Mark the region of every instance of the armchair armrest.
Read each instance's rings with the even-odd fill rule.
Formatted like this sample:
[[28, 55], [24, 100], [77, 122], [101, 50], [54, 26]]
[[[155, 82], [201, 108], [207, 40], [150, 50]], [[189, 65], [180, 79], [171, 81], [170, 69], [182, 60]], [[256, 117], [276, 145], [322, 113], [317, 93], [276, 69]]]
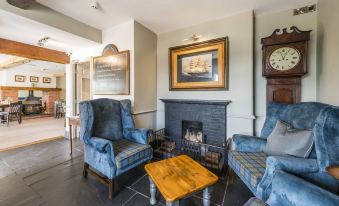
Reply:
[[94, 137], [90, 137], [88, 146], [89, 145], [95, 150], [100, 153], [102, 153], [107, 154], [109, 163], [113, 165], [115, 165], [115, 159], [113, 142], [109, 140], [101, 138]]
[[302, 205], [318, 205], [335, 206], [339, 204], [339, 197], [312, 184], [302, 179], [290, 174], [286, 173], [282, 171], [277, 171], [273, 178], [272, 185], [272, 191], [269, 198], [267, 202], [270, 205], [277, 205], [275, 204], [284, 205], [297, 205], [302, 202]]
[[126, 128], [123, 130], [123, 134], [124, 138], [132, 141], [137, 143], [144, 144], [148, 144], [152, 133], [152, 130], [150, 129], [142, 129], [130, 128]]
[[266, 161], [266, 170], [264, 175], [257, 187], [257, 196], [266, 201], [271, 192], [271, 185], [273, 178], [273, 177], [277, 170], [280, 170], [295, 174], [310, 173], [314, 173], [319, 171], [318, 165], [316, 159], [307, 159], [294, 157], [270, 156], [269, 156]]
[[245, 135], [237, 134], [235, 134], [232, 139], [236, 147], [235, 150], [241, 152], [259, 152], [263, 151], [266, 145], [267, 141], [265, 138], [258, 137]]

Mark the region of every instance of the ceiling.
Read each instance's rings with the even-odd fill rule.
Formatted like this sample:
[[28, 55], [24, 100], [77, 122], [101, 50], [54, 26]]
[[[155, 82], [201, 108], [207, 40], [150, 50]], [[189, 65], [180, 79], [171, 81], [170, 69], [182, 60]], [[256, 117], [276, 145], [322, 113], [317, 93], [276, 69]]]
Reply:
[[90, 25], [99, 29], [105, 29], [133, 19], [141, 23], [156, 33], [162, 33], [178, 29], [221, 18], [245, 11], [253, 10], [257, 13], [270, 12], [294, 8], [316, 2], [316, 0], [97, 0], [100, 5], [99, 9], [95, 10], [90, 7], [91, 0], [38, 0], [38, 2], [75, 19]]
[[53, 43], [46, 46], [48, 48], [66, 52], [72, 51], [83, 48], [89, 48], [97, 45], [97, 43], [89, 40], [55, 28], [23, 17], [0, 9], [0, 29], [1, 27], [0, 38], [2, 38], [17, 41], [28, 44], [37, 45], [38, 40], [42, 38], [47, 36], [52, 37]]
[[[51, 62], [36, 60], [31, 61], [31, 62], [17, 66], [7, 69], [5, 70], [14, 70], [20, 72], [24, 72], [22, 71], [29, 72], [38, 72], [42, 74], [59, 75], [64, 74], [66, 69], [64, 64], [62, 64]], [[0, 63], [5, 60], [11, 58], [15, 56], [10, 55], [0, 54]], [[1, 72], [1, 68], [0, 70]]]

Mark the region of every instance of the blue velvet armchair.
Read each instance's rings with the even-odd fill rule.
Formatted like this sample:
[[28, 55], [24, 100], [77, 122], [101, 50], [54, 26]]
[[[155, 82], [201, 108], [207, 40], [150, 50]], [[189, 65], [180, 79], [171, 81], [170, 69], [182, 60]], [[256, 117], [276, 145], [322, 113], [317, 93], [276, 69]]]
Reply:
[[[274, 174], [278, 170], [282, 170], [296, 175], [304, 179], [330, 191], [335, 192], [338, 184], [337, 180], [326, 172], [327, 167], [333, 165], [339, 165], [339, 108], [321, 103], [310, 102], [287, 105], [275, 103], [272, 103], [268, 106], [266, 119], [260, 137], [256, 137], [243, 135], [234, 135], [233, 138], [235, 149], [229, 152], [228, 159], [229, 166], [242, 180], [255, 195], [262, 200], [266, 201], [271, 192], [271, 185]], [[299, 158], [291, 156], [267, 156], [263, 151], [266, 145], [266, 138], [270, 135], [276, 124], [277, 120], [281, 120], [288, 123], [297, 129], [313, 130], [314, 145], [309, 158]]]
[[243, 205], [245, 206], [339, 206], [339, 196], [336, 195], [327, 191], [300, 178], [285, 172], [277, 170], [273, 178], [272, 185], [272, 191], [266, 203], [255, 197], [252, 198]]
[[109, 99], [97, 99], [95, 100], [80, 102], [80, 136], [84, 143], [84, 170], [83, 174], [86, 178], [88, 173], [92, 174], [97, 177], [109, 186], [109, 198], [112, 198], [113, 190], [113, 179], [119, 175], [133, 168], [138, 165], [151, 159], [153, 154], [151, 146], [149, 144], [149, 139], [152, 133], [151, 129], [136, 129], [131, 112], [131, 104], [130, 100], [124, 100], [120, 101]]

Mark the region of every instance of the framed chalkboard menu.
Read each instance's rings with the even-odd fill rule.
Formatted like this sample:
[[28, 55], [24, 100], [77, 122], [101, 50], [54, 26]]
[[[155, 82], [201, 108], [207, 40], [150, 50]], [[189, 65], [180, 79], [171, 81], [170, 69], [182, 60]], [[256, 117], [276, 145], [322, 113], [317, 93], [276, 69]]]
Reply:
[[129, 51], [119, 52], [114, 54], [97, 57], [93, 57], [93, 95], [129, 95], [130, 91], [129, 86], [130, 68], [130, 55]]

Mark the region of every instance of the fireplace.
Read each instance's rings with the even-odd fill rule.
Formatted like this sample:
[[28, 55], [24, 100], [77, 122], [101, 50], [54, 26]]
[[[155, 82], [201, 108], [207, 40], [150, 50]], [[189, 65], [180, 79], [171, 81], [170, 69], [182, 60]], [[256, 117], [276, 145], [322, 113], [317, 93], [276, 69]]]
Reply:
[[199, 121], [194, 121], [182, 120], [182, 136], [183, 140], [199, 143], [205, 143], [205, 138], [203, 134], [203, 123]]
[[34, 92], [33, 90], [29, 90], [29, 95], [22, 101], [23, 107], [23, 112], [25, 115], [29, 115], [40, 114], [44, 112], [45, 111], [45, 107], [43, 107], [42, 103], [41, 98], [36, 97], [34, 96]]
[[224, 174], [224, 171], [227, 160], [227, 151], [230, 144], [230, 139], [227, 140], [227, 107], [230, 101], [189, 100], [167, 99], [161, 99], [165, 104], [165, 128], [157, 131], [154, 134], [155, 143], [154, 148], [154, 156], [161, 159], [171, 157], [182, 154], [186, 154], [203, 165], [220, 175]]

